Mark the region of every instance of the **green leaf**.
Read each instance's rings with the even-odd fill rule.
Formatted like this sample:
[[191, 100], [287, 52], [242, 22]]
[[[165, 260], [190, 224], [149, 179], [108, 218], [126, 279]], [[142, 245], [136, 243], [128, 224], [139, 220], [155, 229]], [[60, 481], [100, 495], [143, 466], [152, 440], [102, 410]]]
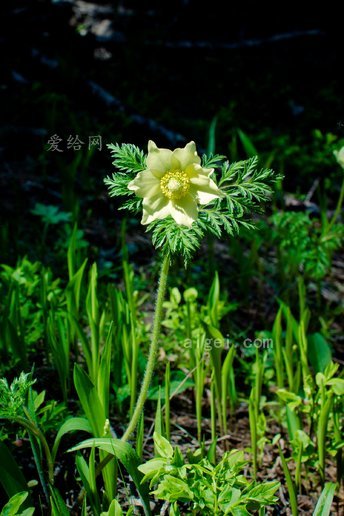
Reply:
[[314, 511], [313, 516], [329, 516], [330, 514], [332, 503], [336, 488], [336, 483], [326, 483], [318, 501]]
[[26, 509], [25, 509], [19, 514], [16, 516], [32, 516], [34, 514], [35, 510], [35, 508], [31, 507]]
[[254, 145], [251, 140], [244, 132], [239, 129], [237, 131], [240, 140], [246, 153], [248, 158], [259, 155]]
[[122, 516], [123, 514], [122, 510], [117, 500], [115, 499], [113, 499], [111, 503], [107, 512], [102, 512], [100, 516]]
[[68, 433], [73, 432], [77, 432], [82, 431], [92, 433], [92, 428], [89, 422], [86, 418], [78, 417], [68, 419], [63, 423], [58, 432], [55, 439], [52, 451], [52, 457], [54, 462], [56, 457], [56, 456], [59, 445], [62, 437]]
[[212, 121], [209, 128], [208, 138], [207, 153], [209, 155], [211, 155], [215, 152], [216, 136], [217, 117], [215, 116]]
[[145, 515], [150, 515], [149, 501], [148, 496], [148, 489], [146, 485], [142, 485], [141, 482], [143, 477], [142, 473], [138, 470], [138, 466], [140, 466], [141, 462], [135, 451], [129, 444], [118, 439], [110, 438], [97, 438], [86, 440], [71, 448], [68, 452], [76, 451], [82, 449], [95, 447], [108, 453], [116, 457], [124, 466], [132, 478], [138, 491], [145, 510]]
[[285, 478], [286, 478], [287, 486], [288, 488], [289, 500], [293, 516], [298, 516], [298, 512], [297, 499], [295, 488], [285, 457], [279, 445], [278, 447], [280, 457]]
[[36, 203], [35, 207], [31, 211], [31, 213], [40, 217], [45, 224], [49, 225], [53, 225], [58, 224], [64, 222], [69, 222], [71, 219], [71, 213], [60, 211], [59, 207], [51, 205], [45, 205], [40, 203]]
[[97, 386], [98, 394], [102, 402], [104, 409], [105, 415], [108, 416], [110, 385], [111, 362], [112, 344], [113, 322], [111, 322], [108, 331], [105, 343], [101, 353], [101, 358], [99, 368]]
[[251, 513], [247, 511], [244, 507], [237, 507], [239, 508], [234, 508], [231, 510], [231, 514], [234, 516], [251, 516]]
[[73, 273], [74, 267], [73, 263], [73, 259], [70, 255], [68, 260], [70, 272], [70, 280], [66, 288], [67, 301], [69, 309], [74, 316], [77, 317], [77, 315], [80, 303], [80, 296], [82, 281], [85, 269], [87, 262], [86, 258], [80, 267], [77, 272]]
[[74, 367], [74, 384], [83, 409], [92, 429], [93, 436], [99, 436], [103, 434], [105, 420], [106, 418], [102, 404], [100, 400], [96, 389], [90, 378], [77, 363]]
[[167, 465], [167, 460], [163, 458], [154, 458], [139, 466], [138, 465], [138, 469], [142, 474], [143, 472], [144, 477], [143, 481], [146, 481], [148, 479], [153, 477]]
[[268, 505], [276, 500], [274, 495], [280, 486], [280, 482], [276, 481], [268, 482], [258, 484], [249, 490], [248, 498], [250, 502], [255, 502], [260, 505], [265, 504], [263, 505]]
[[157, 497], [155, 498], [166, 500], [172, 503], [178, 500], [181, 501], [185, 501], [192, 500], [194, 496], [187, 483], [180, 479], [170, 475], [166, 475], [163, 480], [159, 483], [158, 488], [151, 493]]
[[[184, 376], [184, 379], [175, 379], [170, 382], [170, 391], [171, 395], [175, 396], [194, 386], [195, 385], [193, 379]], [[152, 400], [158, 400], [159, 396], [159, 386], [154, 386], [149, 389], [147, 399]], [[161, 400], [165, 400], [165, 392], [164, 388], [165, 384], [163, 384], [161, 392]]]
[[152, 231], [152, 240], [153, 244], [156, 248], [161, 250], [164, 255], [170, 254], [171, 256], [178, 255], [183, 257], [185, 265], [186, 266], [193, 254], [200, 246], [202, 238], [204, 234], [203, 230], [197, 224], [193, 224], [192, 228], [184, 226], [178, 225], [172, 217], [168, 217], [164, 219], [155, 221], [148, 225], [147, 231]]
[[[15, 516], [19, 514], [19, 510], [23, 503], [24, 503], [28, 496], [28, 492], [18, 492], [18, 493], [11, 497], [10, 499], [3, 508], [1, 512], [1, 516]], [[33, 514], [34, 510], [35, 509], [31, 508], [27, 514]]]
[[339, 396], [343, 396], [344, 394], [344, 379], [338, 378], [334, 378], [329, 380], [326, 382], [326, 385], [331, 386], [332, 389], [335, 394]]
[[50, 491], [51, 495], [50, 499], [51, 503], [51, 516], [69, 516], [70, 513], [60, 493], [56, 487], [50, 486]]
[[159, 456], [163, 458], [170, 459], [173, 457], [173, 449], [171, 445], [167, 439], [166, 439], [158, 433], [154, 431], [153, 438], [156, 452]]
[[92, 448], [89, 458], [88, 465], [85, 459], [81, 454], [82, 453], [77, 453], [75, 460], [76, 466], [81, 479], [82, 485], [86, 492], [87, 502], [91, 507], [93, 514], [99, 514], [101, 505], [100, 500], [100, 494], [97, 488], [96, 483], [96, 476], [95, 471], [96, 467], [95, 454], [95, 450], [96, 449]]
[[332, 360], [332, 354], [331, 349], [329, 345], [323, 336], [319, 333], [315, 333], [308, 336], [308, 353], [309, 359], [316, 373], [319, 372], [324, 372], [325, 369]]
[[219, 167], [221, 162], [226, 159], [226, 156], [217, 154], [213, 154], [211, 152], [208, 156], [204, 155], [202, 157], [202, 167], [205, 168], [215, 168]]
[[[27, 483], [22, 472], [21, 468], [20, 468], [7, 447], [4, 443], [0, 441], [0, 482], [8, 497], [12, 497], [14, 495], [19, 492], [24, 492], [27, 488]], [[30, 501], [28, 498], [28, 503], [24, 505], [28, 505]]]
[[131, 172], [138, 172], [144, 170], [146, 167], [146, 157], [144, 152], [136, 146], [132, 144], [120, 144], [122, 145], [117, 144], [109, 144], [106, 146], [110, 149], [112, 157], [114, 158], [113, 165], [120, 170]]

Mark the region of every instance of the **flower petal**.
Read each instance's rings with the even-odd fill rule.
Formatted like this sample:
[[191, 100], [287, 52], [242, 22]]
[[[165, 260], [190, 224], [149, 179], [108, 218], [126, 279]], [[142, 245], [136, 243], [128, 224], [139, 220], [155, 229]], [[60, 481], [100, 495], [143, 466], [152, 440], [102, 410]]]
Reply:
[[191, 227], [192, 223], [198, 219], [198, 213], [197, 204], [195, 200], [191, 195], [188, 195], [183, 198], [177, 201], [171, 202], [170, 213], [174, 220], [180, 225]]
[[158, 148], [154, 142], [151, 139], [148, 144], [148, 155], [146, 160], [147, 166], [150, 169], [160, 178], [167, 171], [171, 169], [171, 165], [172, 151], [168, 149], [162, 148]]
[[214, 168], [209, 169], [201, 167], [201, 165], [197, 164], [190, 164], [185, 168], [185, 172], [187, 173], [190, 178], [199, 175], [205, 176], [209, 176], [214, 172]]
[[191, 141], [183, 148], [178, 148], [173, 151], [173, 157], [179, 161], [181, 169], [185, 170], [187, 166], [194, 163], [196, 164], [200, 164], [201, 160], [197, 153], [195, 142]]
[[166, 218], [170, 214], [169, 201], [165, 197], [157, 195], [155, 199], [144, 199], [143, 204], [143, 213], [141, 223], [145, 225], [149, 224], [155, 220]]
[[209, 203], [214, 200], [219, 198], [219, 195], [212, 193], [208, 192], [198, 191], [197, 194], [197, 196], [199, 204], [204, 205], [208, 204]]
[[160, 182], [158, 178], [149, 170], [145, 170], [138, 173], [134, 179], [128, 184], [128, 189], [135, 191], [135, 194], [140, 197], [152, 197], [156, 195], [160, 192]]
[[198, 176], [194, 178], [190, 178], [191, 187], [190, 188], [190, 193], [198, 197], [198, 201], [201, 205], [205, 205], [214, 200], [218, 198], [224, 197], [225, 195], [217, 186], [213, 180], [206, 176]]
[[344, 147], [342, 147], [339, 151], [335, 150], [333, 152], [336, 159], [339, 165], [344, 169]]

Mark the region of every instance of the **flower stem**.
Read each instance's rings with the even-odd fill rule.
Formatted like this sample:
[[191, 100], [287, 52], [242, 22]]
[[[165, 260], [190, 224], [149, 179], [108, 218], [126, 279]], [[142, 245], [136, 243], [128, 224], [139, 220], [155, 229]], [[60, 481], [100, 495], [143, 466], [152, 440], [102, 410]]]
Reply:
[[138, 423], [140, 417], [143, 411], [144, 405], [146, 400], [154, 369], [160, 334], [162, 314], [163, 310], [163, 304], [166, 290], [170, 259], [169, 255], [165, 255], [161, 268], [154, 318], [152, 337], [146, 368], [139, 396], [133, 413], [127, 429], [122, 437], [122, 441], [127, 441], [134, 431]]

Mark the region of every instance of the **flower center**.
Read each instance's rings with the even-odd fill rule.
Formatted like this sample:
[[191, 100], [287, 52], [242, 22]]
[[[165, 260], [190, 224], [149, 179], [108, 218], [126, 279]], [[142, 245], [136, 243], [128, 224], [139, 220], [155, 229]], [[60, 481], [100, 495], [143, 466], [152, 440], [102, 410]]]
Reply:
[[184, 171], [178, 170], [170, 170], [164, 175], [160, 181], [160, 184], [162, 192], [168, 199], [173, 200], [177, 200], [182, 198], [186, 195], [188, 191], [190, 186], [190, 182], [188, 176]]

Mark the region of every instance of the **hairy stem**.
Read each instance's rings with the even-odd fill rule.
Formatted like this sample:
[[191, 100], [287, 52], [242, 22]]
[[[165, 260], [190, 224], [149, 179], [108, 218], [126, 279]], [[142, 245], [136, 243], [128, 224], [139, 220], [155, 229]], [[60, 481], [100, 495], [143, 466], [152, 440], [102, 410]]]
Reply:
[[122, 441], [127, 441], [134, 431], [138, 423], [140, 417], [143, 411], [144, 405], [146, 400], [154, 369], [160, 334], [162, 314], [163, 310], [163, 304], [166, 290], [170, 259], [168, 255], [166, 255], [163, 260], [160, 276], [154, 318], [153, 330], [146, 369], [139, 396], [133, 413], [127, 429], [122, 437]]

